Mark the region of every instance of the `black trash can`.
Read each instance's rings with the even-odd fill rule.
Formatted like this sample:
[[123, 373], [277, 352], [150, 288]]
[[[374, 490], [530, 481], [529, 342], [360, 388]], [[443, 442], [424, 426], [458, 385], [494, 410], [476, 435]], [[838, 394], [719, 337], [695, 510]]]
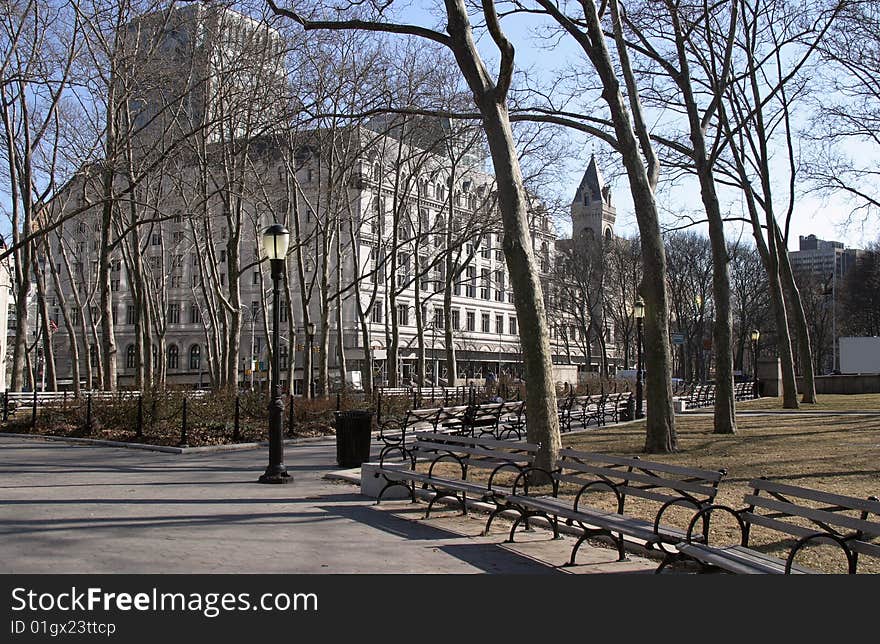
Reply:
[[368, 410], [335, 411], [336, 442], [337, 448], [337, 462], [340, 467], [350, 468], [359, 467], [364, 461], [369, 461], [373, 412]]
[[620, 416], [620, 422], [630, 421], [635, 419], [635, 409], [636, 403], [635, 399], [632, 395], [627, 401], [626, 407], [621, 411]]

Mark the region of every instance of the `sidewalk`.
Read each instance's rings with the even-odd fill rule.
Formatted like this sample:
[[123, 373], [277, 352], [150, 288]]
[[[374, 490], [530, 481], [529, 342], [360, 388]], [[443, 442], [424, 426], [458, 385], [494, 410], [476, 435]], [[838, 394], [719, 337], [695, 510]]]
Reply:
[[518, 538], [519, 544], [502, 544], [507, 532], [500, 524], [488, 537], [478, 536], [484, 523], [477, 518], [463, 518], [450, 511], [422, 521], [425, 505], [413, 506], [406, 501], [384, 502], [378, 507], [353, 485], [322, 478], [335, 469], [335, 442], [331, 439], [285, 447], [285, 462], [295, 481], [286, 485], [261, 485], [255, 482], [267, 464], [267, 449], [177, 455], [120, 448], [87, 446], [20, 438], [0, 438], [0, 571], [7, 573], [516, 573], [562, 574], [652, 572], [657, 563], [634, 555], [628, 562], [617, 562], [613, 549], [582, 547], [578, 567], [562, 568], [574, 540], [570, 536], [556, 542], [542, 529]]

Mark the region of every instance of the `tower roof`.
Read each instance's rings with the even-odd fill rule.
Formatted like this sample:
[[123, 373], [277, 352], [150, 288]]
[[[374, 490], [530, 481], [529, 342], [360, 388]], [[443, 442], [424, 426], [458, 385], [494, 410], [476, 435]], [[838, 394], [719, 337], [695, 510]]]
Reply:
[[585, 195], [588, 195], [590, 200], [601, 200], [605, 184], [593, 154], [578, 188], [575, 197], [575, 201], [583, 201]]

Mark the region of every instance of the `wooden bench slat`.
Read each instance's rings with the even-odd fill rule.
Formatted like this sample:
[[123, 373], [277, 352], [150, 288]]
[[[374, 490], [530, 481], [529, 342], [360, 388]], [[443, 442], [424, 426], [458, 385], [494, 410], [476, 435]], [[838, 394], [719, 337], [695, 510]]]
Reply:
[[777, 511], [789, 516], [806, 518], [836, 526], [862, 532], [867, 535], [874, 536], [880, 536], [880, 522], [872, 522], [849, 516], [836, 512], [802, 506], [793, 503], [780, 501], [771, 497], [752, 495], [746, 495], [744, 499], [745, 504]]
[[451, 437], [447, 434], [435, 432], [418, 432], [415, 437], [419, 440], [427, 439], [437, 442], [444, 442], [446, 441], [479, 445], [489, 447], [515, 448], [538, 453], [540, 447], [538, 444], [518, 441], [514, 442], [482, 437]]
[[511, 461], [524, 462], [533, 462], [536, 456], [530, 452], [518, 452], [486, 449], [481, 447], [470, 447], [462, 445], [455, 445], [448, 443], [431, 443], [419, 441], [415, 451], [432, 453], [435, 452], [445, 452], [455, 454], [465, 454], [475, 456], [482, 456]]
[[680, 466], [657, 462], [646, 461], [632, 457], [617, 457], [605, 454], [579, 451], [568, 448], [562, 448], [559, 455], [566, 459], [580, 459], [617, 465], [638, 467], [646, 467], [646, 463], [651, 465], [648, 469], [684, 476], [693, 476], [713, 481], [720, 481], [724, 475], [720, 470], [707, 470]]
[[880, 501], [846, 496], [792, 485], [763, 479], [753, 479], [748, 485], [754, 490], [762, 490], [815, 501], [832, 505], [839, 505], [880, 515]]

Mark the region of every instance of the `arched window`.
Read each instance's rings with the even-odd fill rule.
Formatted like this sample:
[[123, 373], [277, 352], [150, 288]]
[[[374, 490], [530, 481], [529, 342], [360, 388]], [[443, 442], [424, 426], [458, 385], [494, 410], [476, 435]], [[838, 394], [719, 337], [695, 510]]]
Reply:
[[131, 369], [135, 367], [135, 347], [133, 344], [129, 344], [126, 350], [126, 368]]
[[201, 355], [201, 349], [200, 345], [196, 344], [191, 347], [190, 351], [189, 362], [189, 366], [190, 370], [196, 370], [200, 369]]
[[606, 228], [605, 233], [605, 239], [610, 242], [612, 240], [612, 236], [613, 234], [611, 228]]
[[177, 345], [172, 344], [168, 347], [167, 356], [167, 369], [178, 369], [179, 357], [179, 351]]

